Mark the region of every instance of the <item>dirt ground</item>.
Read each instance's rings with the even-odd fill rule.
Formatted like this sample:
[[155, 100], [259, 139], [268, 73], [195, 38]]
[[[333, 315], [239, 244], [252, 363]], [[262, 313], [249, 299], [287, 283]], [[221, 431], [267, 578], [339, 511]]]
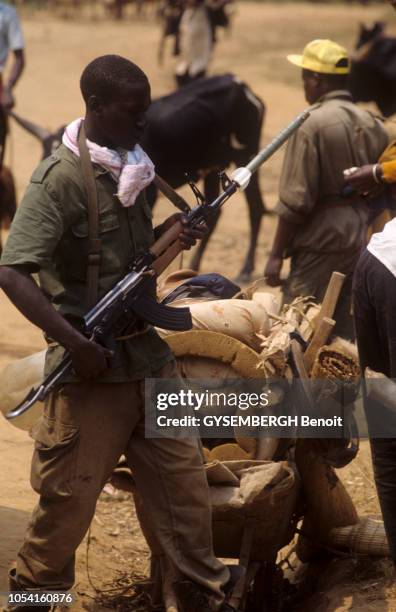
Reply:
[[[359, 22], [384, 18], [390, 20], [390, 29], [396, 31], [396, 21], [389, 9], [380, 4], [364, 8], [359, 5], [274, 4], [245, 3], [238, 5], [230, 34], [220, 36], [211, 73], [233, 72], [245, 80], [266, 103], [267, 115], [263, 137], [264, 144], [306, 106], [299, 85], [299, 72], [285, 61], [285, 54], [299, 51], [312, 38], [333, 38], [352, 49]], [[160, 28], [153, 18], [134, 18], [119, 24], [100, 19], [61, 20], [50, 15], [29, 13], [24, 16], [23, 24], [27, 42], [27, 69], [17, 89], [17, 111], [23, 116], [52, 129], [56, 128], [82, 114], [83, 110], [78, 89], [78, 78], [85, 65], [96, 56], [106, 53], [116, 53], [130, 57], [145, 69], [150, 76], [154, 97], [171, 91], [173, 62], [168, 52], [165, 65], [161, 68], [155, 63]], [[92, 526], [87, 555], [87, 539], [81, 544], [77, 558], [77, 592], [80, 599], [73, 609], [105, 609], [94, 599], [95, 588], [102, 590], [122, 575], [140, 577], [147, 571], [147, 550], [139, 529], [129, 493], [102, 494]], [[7, 588], [7, 569], [14, 560], [36, 498], [28, 483], [32, 443], [26, 434], [0, 418], [0, 592]], [[327, 584], [323, 577], [316, 590], [327, 592], [305, 608], [317, 611], [349, 610], [396, 611], [396, 590], [388, 585], [389, 567], [373, 562], [371, 573], [358, 568]], [[248, 231], [247, 209], [241, 196], [231, 200], [223, 215], [203, 263], [203, 270], [219, 272], [234, 277], [247, 247]], [[40, 332], [27, 323], [7, 301], [4, 294], [0, 294], [0, 366], [41, 349], [43, 344]], [[361, 514], [377, 514], [378, 506], [373, 481], [368, 444], [363, 442], [358, 457], [350, 466], [339, 471]], [[17, 177], [18, 192], [20, 196], [40, 155], [39, 144], [13, 124], [8, 159]], [[262, 187], [270, 208], [275, 204], [282, 154], [277, 154], [261, 172]], [[275, 220], [266, 218], [263, 223], [257, 256], [256, 277], [261, 275], [275, 226]], [[161, 221], [172, 209], [162, 200], [155, 211], [155, 219]]]

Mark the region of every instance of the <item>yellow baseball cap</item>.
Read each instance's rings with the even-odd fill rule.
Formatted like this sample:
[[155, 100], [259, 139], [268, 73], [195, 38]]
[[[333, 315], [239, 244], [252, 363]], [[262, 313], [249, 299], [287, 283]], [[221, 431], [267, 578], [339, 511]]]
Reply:
[[303, 55], [287, 55], [288, 61], [295, 65], [313, 72], [328, 74], [349, 74], [349, 65], [348, 54], [345, 48], [330, 40], [316, 39], [307, 44], [303, 51]]

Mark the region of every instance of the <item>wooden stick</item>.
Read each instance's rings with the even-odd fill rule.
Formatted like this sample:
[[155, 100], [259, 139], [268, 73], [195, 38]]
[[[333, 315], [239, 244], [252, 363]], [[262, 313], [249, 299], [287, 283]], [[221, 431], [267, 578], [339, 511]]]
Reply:
[[323, 299], [320, 311], [317, 318], [318, 322], [325, 317], [332, 318], [334, 314], [337, 303], [345, 278], [346, 278], [344, 274], [335, 271], [332, 274]]
[[325, 345], [336, 323], [332, 318], [325, 317], [319, 321], [317, 325], [316, 325], [314, 334], [304, 354], [304, 362], [308, 375], [310, 372], [318, 352], [324, 344]]
[[293, 361], [296, 370], [300, 381], [301, 388], [304, 394], [304, 399], [306, 402], [308, 408], [313, 412], [314, 403], [312, 395], [308, 378], [308, 373], [306, 369], [303, 352], [301, 346], [297, 340], [293, 339], [290, 344]]

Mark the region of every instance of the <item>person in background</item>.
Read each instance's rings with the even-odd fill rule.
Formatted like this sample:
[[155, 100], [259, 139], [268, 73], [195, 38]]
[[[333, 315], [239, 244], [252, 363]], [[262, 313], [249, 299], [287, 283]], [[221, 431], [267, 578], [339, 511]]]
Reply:
[[1, 102], [3, 107], [8, 110], [13, 107], [15, 102], [13, 94], [13, 90], [21, 75], [25, 66], [24, 38], [16, 10], [12, 7], [0, 1], [0, 71], [2, 76], [10, 52], [13, 53], [12, 63], [7, 80], [4, 82], [1, 76]]
[[[322, 300], [333, 270], [344, 273], [346, 277], [334, 317], [336, 321], [335, 333], [352, 340], [354, 336], [351, 308], [352, 275], [360, 254], [367, 228], [370, 208], [361, 196], [347, 199], [342, 194], [344, 183], [343, 170], [348, 167], [375, 162], [388, 143], [388, 137], [381, 123], [371, 113], [356, 107], [347, 88], [349, 59], [345, 48], [330, 40], [314, 40], [305, 47], [302, 55], [290, 55], [287, 60], [301, 68], [305, 97], [310, 106], [310, 117], [288, 142], [280, 180], [279, 201], [276, 210], [279, 216], [278, 226], [264, 274], [270, 286], [282, 285], [283, 301], [288, 302], [299, 296], [313, 296], [318, 302]], [[284, 259], [291, 258], [289, 275], [283, 284], [280, 276]]]
[[181, 86], [205, 75], [212, 56], [213, 42], [212, 29], [207, 9], [205, 5], [205, 0], [188, 0], [180, 22], [180, 49], [181, 59], [177, 66], [175, 75], [177, 84]]
[[[392, 379], [396, 377], [396, 216], [386, 224], [382, 231], [373, 234], [356, 267], [353, 286], [353, 308], [357, 343], [362, 375], [367, 367]], [[381, 419], [389, 417], [391, 423], [392, 415], [387, 415], [383, 406], [379, 406], [372, 400], [368, 402], [363, 384], [363, 394], [369, 429], [374, 476], [390, 550], [391, 557], [396, 566], [396, 438], [375, 438], [374, 420], [375, 415], [381, 415]], [[395, 195], [396, 189], [396, 145], [392, 142], [381, 156], [377, 163], [346, 169], [345, 183], [355, 191], [363, 194], [383, 188], [388, 190], [388, 199]]]
[[218, 27], [228, 28], [229, 24], [229, 17], [226, 9], [231, 0], [187, 0], [180, 22], [178, 30], [178, 52], [182, 57], [176, 68], [175, 76], [178, 86], [182, 86], [196, 79], [206, 76], [208, 67], [212, 57], [213, 47], [217, 40], [216, 34]]
[[[7, 112], [14, 106], [15, 102], [13, 91], [24, 69], [25, 65], [24, 39], [18, 16], [15, 8], [3, 2], [0, 2], [0, 145], [1, 149], [0, 154], [0, 161], [4, 157], [4, 153], [7, 133]], [[4, 71], [10, 51], [13, 55], [12, 62], [7, 79], [3, 79]]]

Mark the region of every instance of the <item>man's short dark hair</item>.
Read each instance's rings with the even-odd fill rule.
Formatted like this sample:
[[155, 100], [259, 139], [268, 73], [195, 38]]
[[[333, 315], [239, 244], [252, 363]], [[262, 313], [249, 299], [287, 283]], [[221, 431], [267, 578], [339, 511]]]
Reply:
[[92, 95], [99, 97], [104, 101], [109, 101], [114, 95], [123, 91], [127, 88], [139, 84], [150, 84], [146, 75], [136, 64], [125, 58], [117, 55], [105, 55], [97, 58], [87, 65], [82, 74], [80, 81], [80, 87], [84, 100], [86, 103]]

